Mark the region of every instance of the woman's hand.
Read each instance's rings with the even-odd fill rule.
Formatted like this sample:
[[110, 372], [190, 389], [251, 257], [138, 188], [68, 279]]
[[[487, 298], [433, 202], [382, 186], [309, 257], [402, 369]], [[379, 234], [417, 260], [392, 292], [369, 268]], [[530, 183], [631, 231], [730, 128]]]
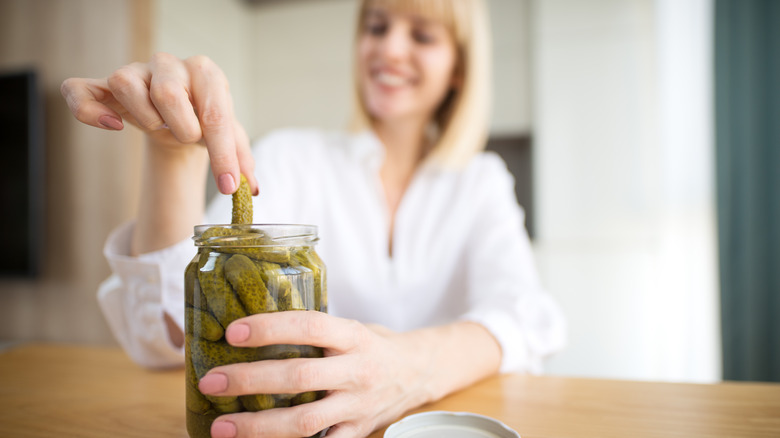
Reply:
[[308, 437], [330, 426], [328, 437], [365, 437], [376, 428], [390, 423], [406, 411], [434, 399], [437, 395], [432, 385], [436, 380], [433, 374], [447, 374], [431, 366], [436, 348], [424, 348], [423, 339], [411, 333], [399, 334], [380, 327], [369, 327], [358, 322], [311, 311], [291, 311], [250, 316], [233, 322], [227, 329], [226, 340], [234, 346], [252, 347], [279, 344], [313, 345], [323, 347], [325, 354], [323, 358], [274, 360], [220, 366], [209, 371], [200, 381], [199, 388], [204, 394], [226, 395], [294, 393], [324, 390], [329, 391], [323, 399], [294, 407], [224, 415], [214, 422], [211, 431], [213, 437]]
[[62, 83], [61, 91], [75, 117], [85, 124], [109, 130], [120, 130], [124, 128], [123, 119], [146, 132], [155, 147], [177, 149], [197, 144], [205, 145], [208, 150], [212, 171], [220, 191], [226, 194], [232, 193], [238, 188], [239, 172], [248, 176], [253, 193], [257, 193], [257, 184], [253, 174], [254, 164], [247, 135], [234, 116], [232, 99], [226, 77], [220, 68], [205, 56], [197, 56], [182, 60], [166, 53], [158, 53], [147, 63], [134, 63], [120, 68], [104, 79], [69, 78]]

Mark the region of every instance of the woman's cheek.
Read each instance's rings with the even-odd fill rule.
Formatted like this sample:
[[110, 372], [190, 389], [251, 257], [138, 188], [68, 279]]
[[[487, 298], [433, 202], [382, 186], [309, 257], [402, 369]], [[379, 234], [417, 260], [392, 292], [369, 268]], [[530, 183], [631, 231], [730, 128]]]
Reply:
[[428, 91], [429, 99], [433, 107], [437, 107], [446, 96], [452, 86], [453, 81], [452, 74], [453, 76], [452, 69], [441, 69], [435, 72], [435, 75], [431, 75], [431, 83]]

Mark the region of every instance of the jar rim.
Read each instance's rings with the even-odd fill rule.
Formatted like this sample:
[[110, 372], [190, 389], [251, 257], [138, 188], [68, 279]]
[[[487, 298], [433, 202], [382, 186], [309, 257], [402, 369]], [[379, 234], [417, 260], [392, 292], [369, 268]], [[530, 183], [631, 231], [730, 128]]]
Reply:
[[[224, 246], [239, 247], [243, 246], [250, 247], [306, 246], [313, 246], [319, 241], [317, 225], [295, 224], [203, 224], [194, 226], [193, 240], [196, 247], [217, 247]], [[206, 231], [215, 228], [230, 230], [229, 234], [208, 235], [204, 237]]]

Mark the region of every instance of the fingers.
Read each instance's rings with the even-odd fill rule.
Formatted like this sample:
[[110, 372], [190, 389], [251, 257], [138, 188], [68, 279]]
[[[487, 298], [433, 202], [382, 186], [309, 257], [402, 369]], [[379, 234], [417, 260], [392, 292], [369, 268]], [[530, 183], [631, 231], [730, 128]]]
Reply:
[[183, 61], [191, 78], [191, 95], [198, 117], [205, 142], [208, 149], [211, 162], [212, 171], [220, 192], [224, 194], [231, 194], [237, 189], [240, 178], [240, 172], [236, 141], [233, 111], [227, 81], [222, 71], [209, 59], [203, 56], [196, 56]]
[[118, 113], [102, 102], [109, 92], [106, 79], [95, 79], [69, 78], [62, 83], [60, 91], [74, 117], [81, 122], [88, 125], [104, 129], [115, 130], [123, 129], [122, 118]]
[[366, 436], [378, 423], [370, 397], [365, 397], [379, 381], [387, 385], [398, 385], [381, 376], [388, 376], [385, 364], [376, 360], [373, 355], [359, 354], [371, 341], [372, 332], [360, 323], [317, 312], [291, 311], [254, 315], [234, 321], [227, 329], [225, 336], [230, 344], [245, 347], [283, 344], [314, 345], [326, 348], [325, 358], [268, 360], [252, 363], [239, 363], [212, 368], [199, 382], [199, 389], [205, 394], [220, 396], [251, 394], [297, 393], [325, 390], [330, 391], [324, 399], [294, 407], [257, 412], [247, 412], [220, 416], [212, 426], [212, 436], [261, 437], [291, 437], [310, 436], [332, 426], [329, 437]]
[[368, 331], [365, 326], [356, 321], [336, 317], [321, 312], [307, 311], [289, 311], [252, 315], [235, 321], [228, 326], [225, 336], [229, 343], [235, 346], [253, 347], [280, 344], [311, 345], [330, 349], [340, 352], [347, 352], [361, 345]]
[[221, 192], [226, 194], [234, 192], [240, 179], [239, 172], [248, 176], [252, 193], [257, 194], [258, 188], [254, 173], [254, 164], [248, 136], [242, 126], [234, 119], [232, 98], [230, 94], [227, 80], [219, 67], [206, 57], [198, 56], [182, 61], [171, 55], [164, 53], [154, 54], [151, 64], [150, 99], [166, 125], [179, 142], [190, 144], [203, 140], [208, 148], [213, 172]]
[[152, 131], [160, 129], [164, 126], [165, 122], [155, 107], [150, 97], [149, 89], [152, 74], [148, 64], [134, 63], [120, 68], [112, 73], [107, 80], [108, 88], [115, 99], [129, 114], [141, 128], [147, 131]]
[[[170, 138], [170, 142], [188, 144], [203, 142], [208, 149], [212, 171], [221, 193], [230, 194], [237, 190], [241, 172], [248, 177], [253, 194], [258, 194], [258, 185], [254, 175], [254, 163], [247, 134], [235, 118], [227, 80], [221, 69], [206, 56], [196, 56], [182, 61], [172, 55], [157, 53], [149, 64], [135, 63], [119, 68], [105, 80], [71, 78], [62, 83], [61, 92], [74, 116], [83, 123], [100, 128], [118, 130], [124, 128], [123, 119], [156, 136]], [[153, 133], [163, 128], [169, 128], [171, 134]]]
[[339, 423], [329, 428], [327, 434], [327, 438], [349, 438], [359, 436], [365, 436], [369, 434], [373, 429], [363, 430], [353, 423]]
[[159, 53], [153, 56], [150, 66], [152, 72], [149, 93], [151, 101], [167, 127], [178, 141], [185, 144], [192, 144], [201, 140], [202, 134], [200, 125], [190, 100], [189, 87], [189, 73], [179, 59], [168, 54]]
[[265, 411], [224, 415], [218, 418], [212, 426], [211, 432], [213, 437], [229, 436], [221, 433], [227, 429], [234, 429], [237, 437], [293, 437], [312, 436], [333, 425], [343, 422], [351, 413], [356, 411], [358, 400], [348, 394], [335, 392], [329, 395], [324, 399], [290, 408], [274, 409]]
[[356, 364], [354, 360], [344, 355], [339, 355], [322, 358], [306, 359], [265, 360], [251, 363], [240, 363], [212, 368], [200, 381], [198, 386], [202, 393], [217, 396], [232, 396], [262, 393], [299, 393], [312, 391], [345, 389], [361, 386], [376, 375], [370, 364]]

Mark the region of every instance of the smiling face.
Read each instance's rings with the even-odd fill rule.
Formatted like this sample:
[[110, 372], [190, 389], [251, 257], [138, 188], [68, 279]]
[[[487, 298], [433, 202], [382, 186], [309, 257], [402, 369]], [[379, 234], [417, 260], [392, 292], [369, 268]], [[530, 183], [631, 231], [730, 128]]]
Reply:
[[410, 13], [405, 13], [377, 7], [367, 9], [362, 19], [357, 48], [357, 72], [358, 84], [366, 110], [375, 122], [386, 123], [406, 120], [425, 121], [430, 120], [452, 87], [458, 83], [456, 78], [457, 50], [453, 37], [444, 24]]

